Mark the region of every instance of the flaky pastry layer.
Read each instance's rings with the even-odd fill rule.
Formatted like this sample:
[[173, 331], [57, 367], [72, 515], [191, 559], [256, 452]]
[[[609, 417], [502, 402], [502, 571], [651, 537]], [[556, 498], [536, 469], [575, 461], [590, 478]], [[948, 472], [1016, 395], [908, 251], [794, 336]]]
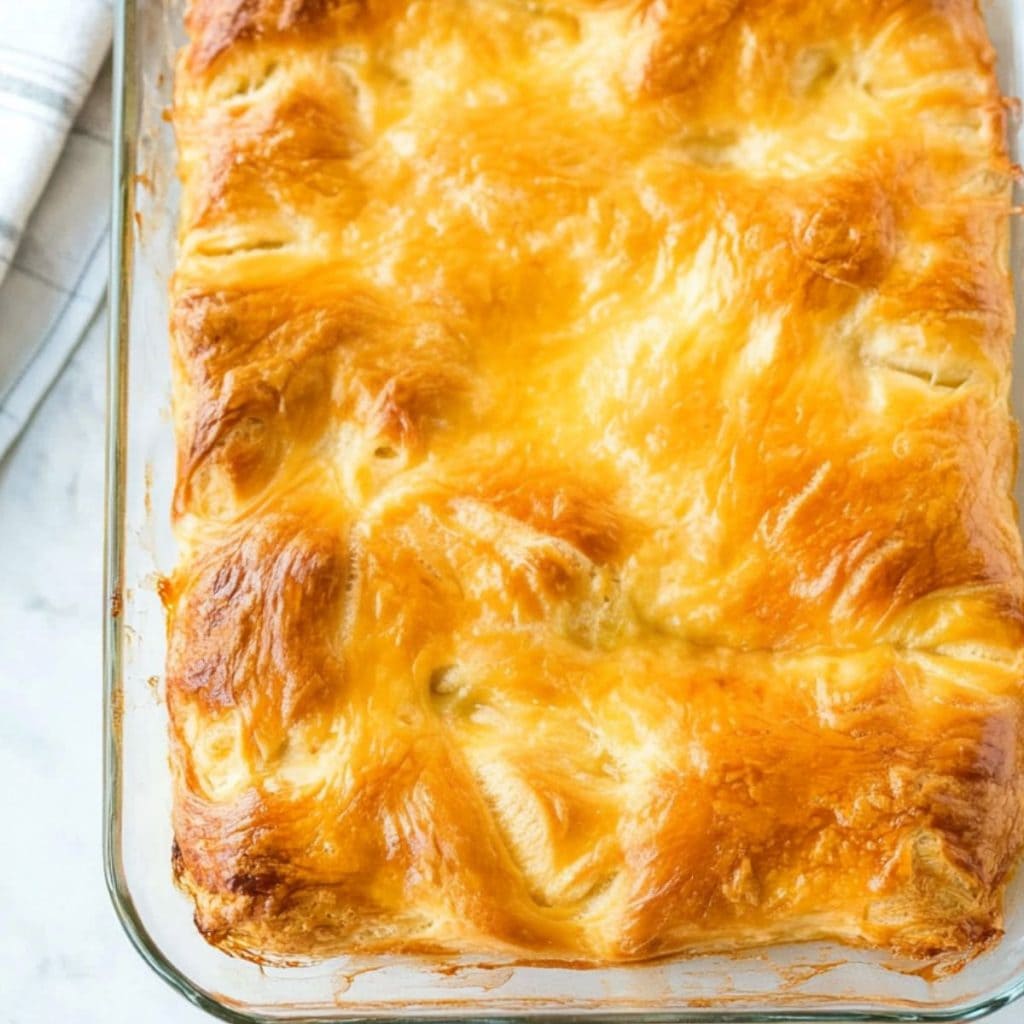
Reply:
[[175, 783], [175, 870], [211, 943], [260, 960], [372, 950], [449, 951], [608, 961], [826, 937], [916, 956], [977, 952], [1001, 934], [1001, 893], [1022, 844], [1024, 573], [1012, 491], [1017, 442], [1008, 407], [1013, 311], [1007, 263], [1010, 171], [992, 49], [973, 0], [192, 0], [174, 93], [183, 198], [172, 324], [178, 475], [173, 517], [182, 556], [168, 587], [168, 695]]

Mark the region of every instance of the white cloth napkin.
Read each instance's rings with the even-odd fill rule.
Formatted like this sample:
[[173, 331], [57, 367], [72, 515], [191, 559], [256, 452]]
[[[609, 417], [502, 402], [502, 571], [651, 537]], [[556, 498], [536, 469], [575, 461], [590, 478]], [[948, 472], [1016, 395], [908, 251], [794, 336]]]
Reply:
[[106, 285], [106, 240], [109, 221], [110, 157], [109, 72], [98, 76], [110, 43], [112, 16], [110, 0], [0, 0], [0, 459], [13, 442], [72, 351], [100, 304]]

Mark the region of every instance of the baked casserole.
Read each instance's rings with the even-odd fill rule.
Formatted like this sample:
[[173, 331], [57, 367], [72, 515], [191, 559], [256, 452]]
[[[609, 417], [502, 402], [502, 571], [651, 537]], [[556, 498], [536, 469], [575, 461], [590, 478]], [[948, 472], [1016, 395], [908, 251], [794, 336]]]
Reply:
[[1017, 444], [1008, 404], [1014, 312], [1008, 263], [1011, 174], [992, 50], [976, 0], [191, 0], [174, 93], [182, 198], [171, 326], [178, 470], [173, 516], [181, 559], [166, 588], [176, 874], [210, 943], [270, 962], [375, 950], [610, 962], [822, 937], [917, 957], [975, 954], [1000, 937], [1003, 890], [1024, 838], [1024, 573], [1012, 496]]

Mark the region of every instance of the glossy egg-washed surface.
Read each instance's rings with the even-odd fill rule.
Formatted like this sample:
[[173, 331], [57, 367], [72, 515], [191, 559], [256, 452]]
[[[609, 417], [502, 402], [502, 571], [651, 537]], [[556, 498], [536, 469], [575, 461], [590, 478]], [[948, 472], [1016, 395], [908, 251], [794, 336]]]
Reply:
[[359, 950], [444, 950], [603, 961], [825, 936], [918, 956], [979, 950], [1001, 935], [1001, 893], [1024, 836], [1024, 577], [1011, 491], [1016, 441], [1007, 402], [1013, 316], [1007, 261], [1010, 174], [991, 50], [974, 0], [192, 0], [174, 100], [183, 193], [173, 316], [179, 565], [167, 587], [176, 870], [210, 942], [265, 960]]

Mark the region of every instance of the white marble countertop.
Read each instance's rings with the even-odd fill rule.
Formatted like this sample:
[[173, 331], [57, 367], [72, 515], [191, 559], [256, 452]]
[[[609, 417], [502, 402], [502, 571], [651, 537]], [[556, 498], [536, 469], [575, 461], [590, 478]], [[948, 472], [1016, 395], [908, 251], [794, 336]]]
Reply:
[[0, 819], [5, 833], [0, 839], [0, 1020], [7, 1024], [138, 1024], [184, 1024], [212, 1019], [183, 1001], [142, 962], [123, 935], [106, 895], [101, 860], [101, 587], [103, 502], [104, 334], [102, 322], [95, 324], [14, 450], [0, 466], [0, 669]]
[[[5, 830], [0, 847], [0, 1021], [11, 1024], [57, 1021], [78, 1024], [182, 1024], [211, 1019], [182, 1000], [149, 970], [123, 936], [106, 896], [101, 863], [101, 583], [103, 492], [104, 347], [102, 321], [93, 328], [12, 453], [0, 466], [0, 699], [0, 820]], [[989, 1018], [994, 1024], [1021, 1024], [1024, 1004]]]

